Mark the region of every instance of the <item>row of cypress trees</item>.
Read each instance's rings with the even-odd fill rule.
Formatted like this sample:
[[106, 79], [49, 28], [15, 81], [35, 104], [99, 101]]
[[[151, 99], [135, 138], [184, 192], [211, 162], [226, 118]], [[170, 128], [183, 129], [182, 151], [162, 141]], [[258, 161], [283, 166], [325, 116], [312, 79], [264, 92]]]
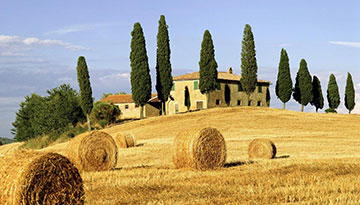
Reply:
[[[303, 112], [305, 106], [309, 103], [315, 107], [317, 112], [324, 107], [324, 100], [321, 87], [320, 81], [318, 77], [314, 75], [312, 78], [308, 69], [306, 60], [301, 58], [299, 69], [296, 76], [296, 81], [293, 88], [290, 72], [289, 60], [288, 55], [285, 49], [282, 49], [281, 52], [277, 78], [275, 90], [277, 96], [283, 103], [283, 109], [285, 109], [285, 105], [290, 99], [292, 94], [294, 99], [301, 105], [301, 111]], [[340, 101], [339, 91], [335, 76], [334, 74], [331, 74], [328, 81], [327, 98], [329, 106], [329, 109], [325, 110], [328, 112], [335, 112], [339, 105]], [[349, 114], [354, 109], [355, 105], [355, 94], [354, 87], [351, 74], [348, 72], [345, 91], [345, 107], [349, 110]]]
[[[145, 39], [142, 28], [139, 22], [134, 24], [133, 32], [132, 30], [131, 35], [132, 36], [131, 43], [130, 61], [131, 71], [130, 76], [132, 97], [135, 103], [140, 106], [140, 118], [144, 118], [143, 111], [144, 106], [151, 97], [151, 80], [146, 47]], [[156, 69], [156, 89], [158, 93], [158, 97], [162, 104], [162, 114], [165, 114], [165, 103], [169, 96], [173, 82], [171, 72], [170, 52], [170, 47], [168, 31], [168, 27], [165, 20], [165, 18], [162, 14], [160, 17], [157, 38], [157, 46]]]

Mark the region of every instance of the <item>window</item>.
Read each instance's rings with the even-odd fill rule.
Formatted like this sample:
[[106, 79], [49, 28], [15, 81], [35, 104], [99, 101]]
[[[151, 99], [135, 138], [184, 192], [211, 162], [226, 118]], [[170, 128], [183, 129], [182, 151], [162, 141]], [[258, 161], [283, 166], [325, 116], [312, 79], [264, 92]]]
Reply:
[[242, 92], [243, 90], [241, 83], [239, 83], [238, 86], [238, 92]]
[[128, 109], [129, 107], [129, 105], [125, 105], [125, 109]]
[[241, 104], [241, 100], [237, 100], [237, 105], [240, 106]]
[[251, 106], [251, 100], [248, 101], [248, 106]]
[[220, 105], [220, 100], [218, 99], [216, 99], [216, 105]]
[[199, 89], [198, 86], [198, 81], [194, 81], [194, 90], [198, 90]]
[[258, 93], [262, 93], [262, 86], [260, 85], [258, 85]]
[[257, 106], [261, 106], [261, 101], [257, 101]]
[[217, 82], [216, 87], [217, 90], [221, 90], [221, 86], [220, 82]]
[[171, 89], [171, 91], [175, 91], [175, 83], [174, 81]]

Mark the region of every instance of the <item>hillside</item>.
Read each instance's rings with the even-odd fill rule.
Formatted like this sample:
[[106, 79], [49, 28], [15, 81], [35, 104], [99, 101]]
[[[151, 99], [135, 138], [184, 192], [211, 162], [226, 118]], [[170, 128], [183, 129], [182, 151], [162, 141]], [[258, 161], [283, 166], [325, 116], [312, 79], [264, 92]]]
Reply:
[[[137, 147], [119, 150], [117, 169], [113, 171], [81, 174], [85, 182], [86, 200], [88, 204], [155, 203], [175, 204], [230, 203], [247, 203], [254, 201], [267, 204], [272, 203], [300, 202], [315, 203], [352, 203], [360, 201], [360, 167], [360, 115], [302, 113], [298, 112], [267, 108], [247, 107], [219, 108], [184, 114], [157, 117], [131, 122], [105, 129], [104, 131], [114, 135], [118, 132], [125, 131], [133, 132], [137, 139]], [[171, 159], [172, 151], [172, 144], [174, 137], [179, 131], [208, 126], [217, 128], [225, 137], [227, 149], [227, 162], [226, 167], [218, 170], [202, 172], [193, 170], [181, 169], [174, 169]], [[272, 139], [278, 150], [276, 159], [254, 162], [249, 160], [247, 154], [247, 147], [251, 140], [259, 137]], [[60, 152], [66, 147], [68, 143], [61, 143], [44, 150]], [[0, 154], [4, 151], [0, 147]]]

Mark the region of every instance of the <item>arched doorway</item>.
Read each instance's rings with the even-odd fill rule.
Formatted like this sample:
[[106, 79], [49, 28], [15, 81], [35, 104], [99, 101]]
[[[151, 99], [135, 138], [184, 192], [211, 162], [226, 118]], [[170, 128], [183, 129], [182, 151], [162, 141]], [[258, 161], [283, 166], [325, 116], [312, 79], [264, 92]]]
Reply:
[[226, 84], [224, 90], [224, 92], [225, 102], [228, 107], [230, 105], [231, 95], [230, 86], [229, 88], [228, 84]]

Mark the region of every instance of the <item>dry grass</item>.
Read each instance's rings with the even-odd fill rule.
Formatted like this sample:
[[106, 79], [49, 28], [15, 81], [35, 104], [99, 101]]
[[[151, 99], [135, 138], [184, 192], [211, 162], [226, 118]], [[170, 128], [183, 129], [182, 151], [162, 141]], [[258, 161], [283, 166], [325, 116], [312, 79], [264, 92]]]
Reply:
[[[119, 132], [132, 132], [137, 138], [137, 146], [130, 149], [118, 149], [118, 156], [117, 169], [113, 171], [97, 172], [87, 172], [82, 174], [87, 204], [203, 204], [214, 203], [247, 204], [256, 203], [261, 204], [298, 203], [323, 204], [356, 204], [360, 203], [360, 127], [360, 115], [302, 113], [275, 109], [240, 107], [238, 108], [221, 108], [172, 116], [161, 116], [119, 125], [105, 130], [113, 136]], [[227, 160], [224, 168], [211, 171], [196, 171], [189, 169], [175, 169], [171, 159], [173, 141], [178, 132], [187, 129], [194, 129], [200, 127], [216, 127], [225, 138], [227, 151]], [[270, 138], [277, 146], [277, 158], [270, 160], [250, 161], [248, 157], [248, 145], [255, 138]], [[46, 149], [60, 151], [67, 147], [69, 143], [63, 143]], [[6, 145], [0, 148], [0, 152]]]

